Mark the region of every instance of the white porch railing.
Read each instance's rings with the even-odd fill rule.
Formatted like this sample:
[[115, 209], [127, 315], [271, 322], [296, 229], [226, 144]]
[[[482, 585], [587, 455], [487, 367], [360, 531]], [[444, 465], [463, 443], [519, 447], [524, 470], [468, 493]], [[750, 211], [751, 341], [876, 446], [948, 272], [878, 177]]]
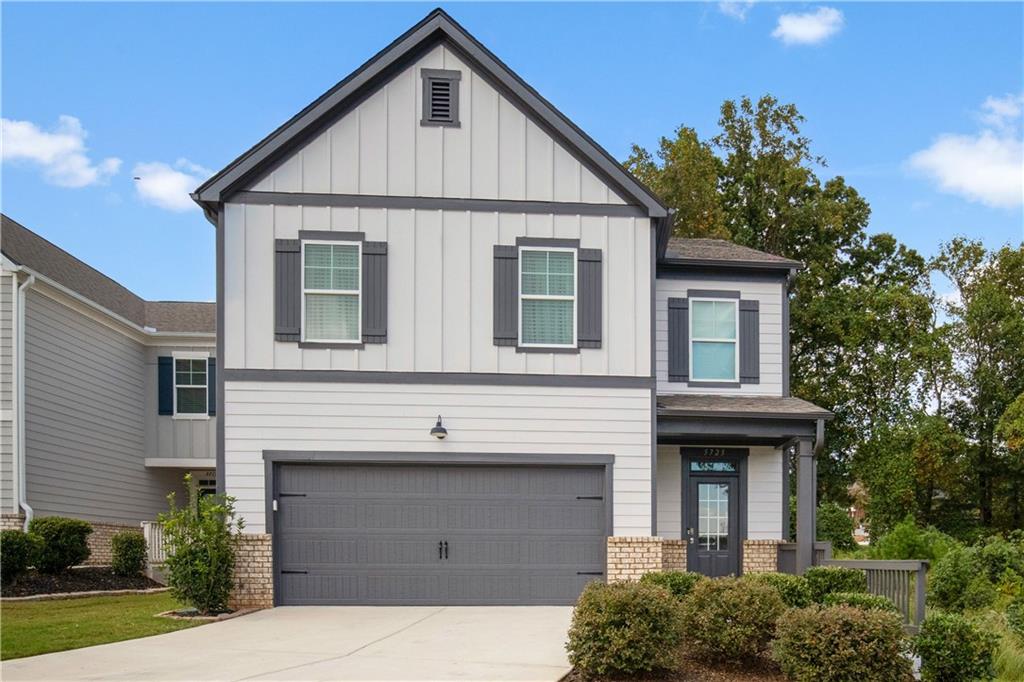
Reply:
[[150, 565], [157, 564], [162, 564], [166, 561], [166, 557], [163, 539], [163, 527], [159, 522], [153, 521], [144, 521], [141, 524], [147, 547], [148, 561]]

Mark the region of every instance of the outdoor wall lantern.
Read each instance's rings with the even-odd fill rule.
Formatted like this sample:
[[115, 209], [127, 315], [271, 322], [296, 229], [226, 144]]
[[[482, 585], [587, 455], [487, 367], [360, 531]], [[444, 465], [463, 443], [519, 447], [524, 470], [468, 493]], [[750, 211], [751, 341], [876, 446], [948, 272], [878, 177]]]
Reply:
[[447, 430], [442, 424], [442, 420], [441, 415], [438, 415], [437, 421], [434, 427], [430, 431], [430, 435], [434, 437], [439, 440], [445, 439], [448, 434]]

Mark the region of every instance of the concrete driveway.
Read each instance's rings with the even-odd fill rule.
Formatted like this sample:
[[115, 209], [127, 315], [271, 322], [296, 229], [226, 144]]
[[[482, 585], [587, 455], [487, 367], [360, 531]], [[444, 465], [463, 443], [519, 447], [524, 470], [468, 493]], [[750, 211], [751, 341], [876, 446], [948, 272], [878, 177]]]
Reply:
[[569, 670], [564, 647], [572, 607], [281, 607], [222, 622], [152, 637], [2, 662], [2, 677], [5, 681], [20, 680], [521, 680], [556, 681]]

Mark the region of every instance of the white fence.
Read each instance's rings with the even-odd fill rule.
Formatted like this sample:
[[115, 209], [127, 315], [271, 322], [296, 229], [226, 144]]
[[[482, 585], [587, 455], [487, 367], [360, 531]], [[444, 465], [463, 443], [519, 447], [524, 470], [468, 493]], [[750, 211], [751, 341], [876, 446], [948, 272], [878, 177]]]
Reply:
[[161, 564], [166, 561], [166, 557], [163, 539], [163, 527], [159, 522], [151, 521], [146, 521], [141, 523], [143, 534], [146, 540], [149, 564]]

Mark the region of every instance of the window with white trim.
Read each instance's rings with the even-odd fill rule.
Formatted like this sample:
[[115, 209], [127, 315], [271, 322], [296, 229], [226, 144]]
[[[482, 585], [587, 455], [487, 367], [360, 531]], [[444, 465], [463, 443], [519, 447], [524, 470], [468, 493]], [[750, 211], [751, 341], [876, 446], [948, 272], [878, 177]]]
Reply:
[[734, 300], [700, 299], [691, 298], [689, 306], [690, 320], [690, 379], [697, 381], [735, 382], [739, 380], [738, 375], [739, 356], [738, 351], [738, 302]]
[[360, 242], [307, 241], [302, 243], [303, 295], [303, 317], [301, 327], [305, 341], [344, 343], [357, 343], [361, 341], [361, 246]]
[[173, 359], [174, 363], [174, 416], [189, 418], [206, 418], [208, 414], [208, 356], [204, 354], [175, 354]]
[[576, 317], [577, 299], [576, 262], [577, 254], [575, 248], [549, 248], [521, 247], [519, 256], [520, 274], [520, 345], [526, 347], [558, 347], [575, 348], [577, 341]]

